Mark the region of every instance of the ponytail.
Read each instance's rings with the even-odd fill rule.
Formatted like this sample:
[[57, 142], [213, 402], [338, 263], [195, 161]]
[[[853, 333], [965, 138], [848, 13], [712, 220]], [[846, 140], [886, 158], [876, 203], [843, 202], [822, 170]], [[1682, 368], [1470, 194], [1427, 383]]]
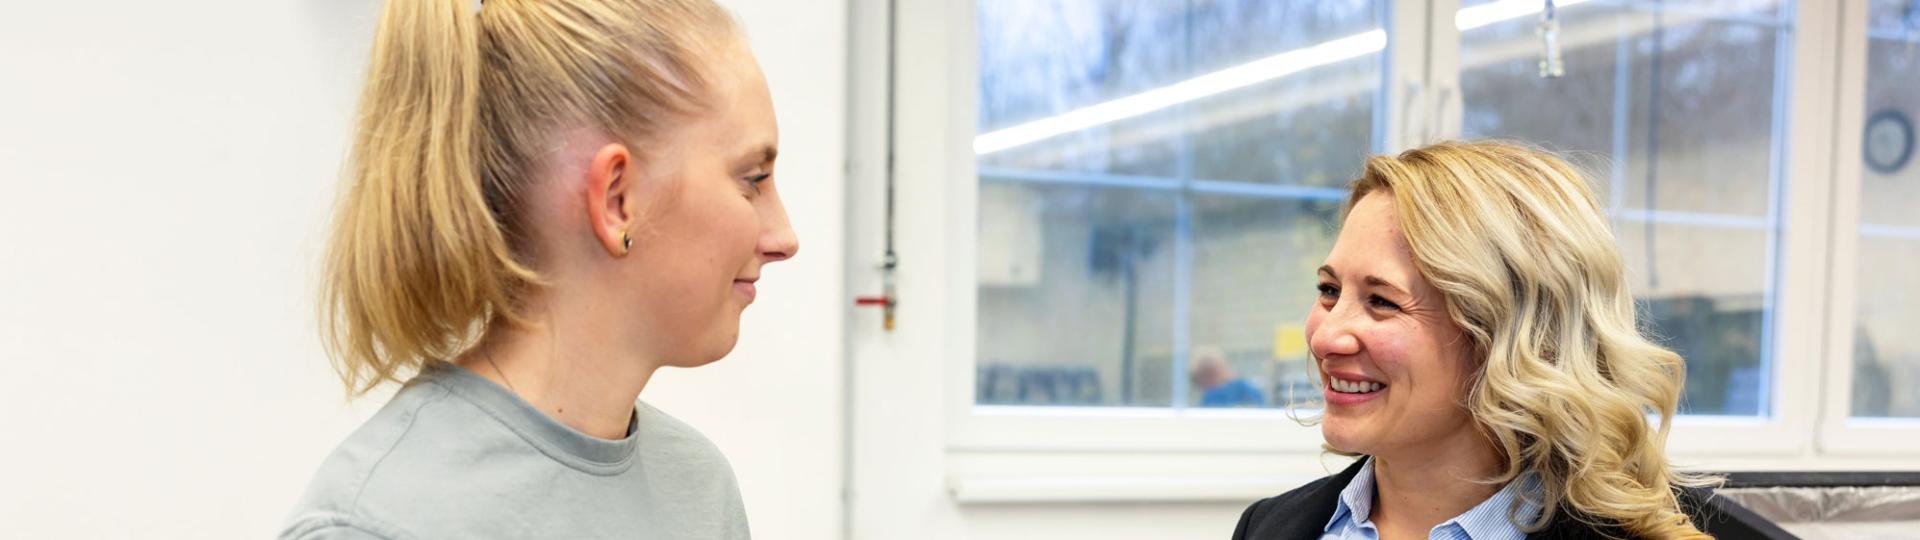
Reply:
[[477, 19], [469, 0], [389, 0], [375, 35], [348, 171], [324, 274], [322, 310], [323, 337], [350, 395], [358, 395], [428, 360], [452, 357], [470, 344], [480, 325], [497, 314], [514, 319], [512, 292], [538, 281], [535, 273], [515, 259], [497, 218], [489, 207], [478, 166], [480, 85]]

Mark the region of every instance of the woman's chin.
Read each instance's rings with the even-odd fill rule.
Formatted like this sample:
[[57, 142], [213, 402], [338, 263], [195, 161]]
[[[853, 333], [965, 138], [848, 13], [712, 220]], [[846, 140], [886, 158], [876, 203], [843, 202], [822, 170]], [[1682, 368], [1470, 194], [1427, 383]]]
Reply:
[[738, 340], [738, 332], [733, 332], [725, 335], [709, 338], [692, 349], [684, 351], [666, 364], [667, 367], [686, 368], [696, 368], [717, 362], [732, 352]]
[[737, 345], [739, 336], [737, 321], [733, 329], [723, 336], [715, 339], [709, 354], [705, 355], [701, 364], [709, 364], [720, 360], [730, 354], [734, 350]]
[[1371, 447], [1367, 438], [1357, 433], [1355, 427], [1333, 419], [1322, 422], [1322, 430], [1323, 438], [1327, 447], [1340, 452], [1355, 454], [1368, 454], [1367, 449]]

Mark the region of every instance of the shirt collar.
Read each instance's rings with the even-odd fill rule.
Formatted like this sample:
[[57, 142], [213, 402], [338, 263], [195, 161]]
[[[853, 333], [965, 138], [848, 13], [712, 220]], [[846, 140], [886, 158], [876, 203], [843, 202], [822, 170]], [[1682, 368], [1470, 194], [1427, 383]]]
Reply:
[[1331, 531], [1341, 518], [1351, 513], [1353, 524], [1370, 523], [1370, 513], [1374, 489], [1374, 479], [1372, 459], [1368, 456], [1358, 472], [1340, 493], [1335, 511], [1323, 528], [1323, 532]]
[[[1537, 474], [1523, 473], [1492, 496], [1466, 512], [1436, 526], [1435, 530], [1455, 526], [1473, 540], [1517, 540], [1526, 537], [1508, 516], [1517, 499], [1520, 511], [1510, 515], [1523, 523], [1534, 518], [1540, 509], [1539, 498], [1540, 483]], [[1370, 515], [1375, 483], [1372, 459], [1367, 457], [1361, 468], [1340, 494], [1335, 511], [1323, 528], [1323, 532], [1330, 532], [1343, 517], [1351, 515], [1351, 522], [1356, 526], [1370, 525]], [[1532, 496], [1522, 496], [1523, 492]]]
[[1459, 528], [1472, 540], [1521, 540], [1525, 538], [1516, 522], [1525, 523], [1532, 520], [1541, 508], [1538, 503], [1540, 487], [1537, 474], [1527, 473], [1521, 475], [1486, 500], [1464, 513], [1443, 523], [1436, 528], [1453, 526]]

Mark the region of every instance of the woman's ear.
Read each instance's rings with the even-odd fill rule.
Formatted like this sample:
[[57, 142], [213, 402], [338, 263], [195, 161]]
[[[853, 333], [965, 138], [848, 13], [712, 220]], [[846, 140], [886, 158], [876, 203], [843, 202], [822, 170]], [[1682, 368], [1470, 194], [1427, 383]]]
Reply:
[[623, 144], [611, 143], [599, 148], [587, 170], [586, 206], [592, 231], [603, 248], [614, 257], [622, 257], [632, 249], [635, 210], [633, 203], [637, 202], [640, 167], [633, 161], [631, 152]]

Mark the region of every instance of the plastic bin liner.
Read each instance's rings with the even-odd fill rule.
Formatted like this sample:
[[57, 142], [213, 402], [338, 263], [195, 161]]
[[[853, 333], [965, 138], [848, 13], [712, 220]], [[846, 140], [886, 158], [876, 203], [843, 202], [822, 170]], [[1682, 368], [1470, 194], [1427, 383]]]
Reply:
[[1722, 489], [1716, 493], [1768, 520], [1788, 532], [1805, 540], [1920, 540], [1920, 486], [1835, 486], [1831, 487], [1751, 487]]

